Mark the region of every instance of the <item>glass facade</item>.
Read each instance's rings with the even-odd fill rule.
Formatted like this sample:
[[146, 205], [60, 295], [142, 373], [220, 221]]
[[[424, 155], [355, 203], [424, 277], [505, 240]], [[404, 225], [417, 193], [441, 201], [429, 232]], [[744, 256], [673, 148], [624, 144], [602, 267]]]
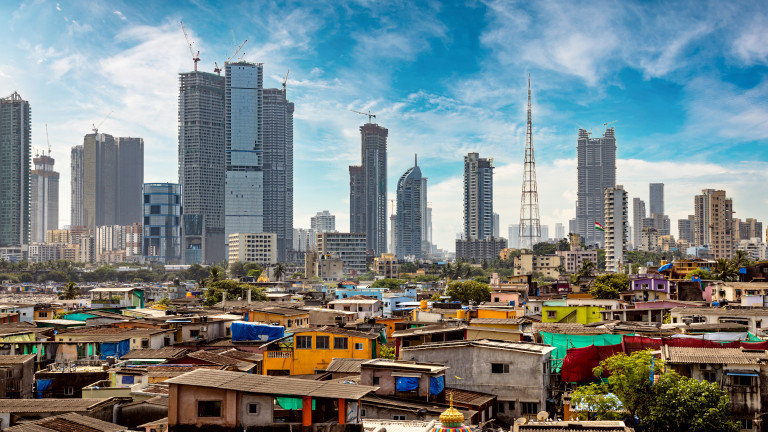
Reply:
[[143, 187], [143, 255], [147, 261], [169, 264], [179, 263], [181, 259], [181, 204], [180, 185], [171, 183], [145, 183]]

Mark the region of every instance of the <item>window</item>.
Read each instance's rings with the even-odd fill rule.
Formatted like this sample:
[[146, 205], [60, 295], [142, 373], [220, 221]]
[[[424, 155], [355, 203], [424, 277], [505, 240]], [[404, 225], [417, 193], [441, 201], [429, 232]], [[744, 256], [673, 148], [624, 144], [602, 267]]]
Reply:
[[732, 385], [737, 386], [753, 386], [753, 377], [751, 376], [733, 375], [731, 378]]
[[74, 387], [70, 386], [66, 387], [65, 387], [64, 391], [64, 395], [74, 395]]
[[548, 311], [547, 312], [547, 317], [548, 319], [552, 319], [556, 318], [557, 314], [556, 311], [550, 311], [552, 310]]
[[198, 417], [221, 417], [221, 401], [198, 401]]
[[47, 318], [48, 316], [48, 312], [39, 312], [39, 317], [42, 318]]
[[316, 336], [316, 349], [329, 349], [329, 336]]
[[522, 414], [537, 414], [538, 412], [538, 403], [532, 402], [523, 402], [522, 405]]
[[151, 214], [155, 215], [160, 214], [160, 206], [158, 205], [154, 205], [150, 206], [150, 214]]
[[121, 384], [134, 384], [134, 376], [130, 375], [123, 375], [121, 378]]
[[248, 413], [251, 414], [259, 414], [260, 410], [260, 406], [259, 403], [249, 403], [248, 406]]
[[716, 382], [716, 372], [714, 371], [703, 371], [702, 374], [702, 379], [709, 382]]
[[288, 324], [285, 326], [289, 328], [292, 327], [292, 319], [291, 321], [290, 319], [285, 322]]
[[402, 421], [406, 420], [406, 416], [404, 415], [392, 415], [392, 419], [395, 420], [402, 420]]
[[510, 411], [514, 411], [516, 406], [516, 401], [509, 401], [508, 404], [508, 408]]
[[380, 377], [373, 377], [372, 382], [373, 386], [380, 385]]
[[498, 374], [509, 373], [509, 364], [496, 363], [492, 363], [491, 366], [491, 373], [494, 374]]
[[348, 349], [348, 338], [346, 337], [334, 337], [334, 349]]
[[362, 343], [356, 343], [354, 344], [355, 350], [363, 350], [364, 348], [364, 344]]
[[751, 419], [737, 419], [737, 421], [740, 425], [740, 429], [745, 430], [749, 430], [753, 429], [753, 420]]
[[502, 413], [504, 412], [504, 407], [505, 403], [502, 401], [500, 402], [498, 402], [497, 411], [497, 412]]
[[142, 339], [141, 343], [141, 347], [144, 348], [149, 348], [149, 339]]
[[366, 415], [366, 410], [365, 408], [361, 408], [360, 411], [360, 415], [363, 417], [367, 416]]
[[312, 337], [310, 336], [296, 336], [296, 349], [311, 349], [312, 347]]

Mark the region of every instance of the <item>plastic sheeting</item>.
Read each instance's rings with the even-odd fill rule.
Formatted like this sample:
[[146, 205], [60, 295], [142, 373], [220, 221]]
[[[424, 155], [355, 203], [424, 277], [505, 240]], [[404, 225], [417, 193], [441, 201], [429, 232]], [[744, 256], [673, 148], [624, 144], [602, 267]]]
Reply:
[[231, 324], [231, 333], [233, 341], [256, 341], [269, 342], [284, 337], [284, 328], [285, 327], [237, 321]]
[[556, 348], [551, 354], [553, 372], [560, 372], [560, 360], [564, 359], [569, 349], [586, 347], [592, 345], [598, 346], [615, 345], [621, 343], [623, 335], [602, 334], [600, 335], [574, 335], [551, 333], [540, 331], [543, 343], [550, 345]]
[[436, 377], [430, 377], [430, 395], [439, 395], [444, 389], [444, 376], [440, 376]]
[[53, 380], [51, 379], [40, 379], [36, 380], [37, 387], [36, 396], [37, 399], [42, 399], [42, 395], [44, 391], [51, 387], [52, 385]]
[[126, 354], [130, 351], [130, 340], [127, 339], [122, 341], [116, 342], [105, 342], [101, 344], [101, 354], [100, 359], [104, 360], [108, 357], [113, 356], [119, 358]]
[[396, 377], [396, 390], [399, 391], [405, 391], [403, 392], [412, 391], [418, 389], [419, 378], [413, 377]]
[[571, 348], [563, 361], [562, 370], [562, 380], [565, 382], [587, 382], [594, 381], [596, 378], [593, 372], [594, 367], [597, 367], [601, 361], [606, 359], [615, 354], [623, 352], [621, 343], [616, 345], [598, 346], [591, 346], [580, 348]]
[[[275, 397], [276, 400], [280, 407], [287, 410], [303, 410], [303, 398], [283, 397]], [[312, 410], [315, 410], [316, 402], [313, 398], [312, 403]]]

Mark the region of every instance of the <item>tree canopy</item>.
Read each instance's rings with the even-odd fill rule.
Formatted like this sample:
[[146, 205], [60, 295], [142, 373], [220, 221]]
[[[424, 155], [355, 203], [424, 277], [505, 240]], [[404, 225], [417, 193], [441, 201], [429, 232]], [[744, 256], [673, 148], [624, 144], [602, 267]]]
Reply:
[[382, 279], [378, 279], [372, 283], [371, 287], [376, 288], [387, 288], [391, 290], [395, 290], [399, 289], [401, 285], [407, 281], [401, 279], [387, 278]]
[[654, 359], [650, 349], [628, 355], [621, 353], [604, 360], [594, 370], [596, 377], [603, 379], [599, 382], [577, 388], [572, 397], [573, 406], [580, 406], [579, 417], [603, 420], [623, 419], [631, 426], [648, 432], [681, 431], [702, 432], [706, 431], [723, 432], [739, 431], [736, 423], [730, 419], [730, 402], [726, 393], [716, 384], [684, 377], [670, 370], [664, 371], [663, 362]]
[[467, 304], [471, 301], [479, 303], [485, 301], [489, 301], [491, 298], [491, 290], [488, 284], [472, 280], [472, 281], [451, 282], [446, 289], [445, 294], [450, 297], [452, 301], [458, 301], [463, 304]]
[[597, 277], [590, 287], [589, 293], [594, 297], [598, 299], [619, 299], [619, 292], [629, 289], [630, 285], [630, 280], [628, 275], [624, 274], [605, 274]]

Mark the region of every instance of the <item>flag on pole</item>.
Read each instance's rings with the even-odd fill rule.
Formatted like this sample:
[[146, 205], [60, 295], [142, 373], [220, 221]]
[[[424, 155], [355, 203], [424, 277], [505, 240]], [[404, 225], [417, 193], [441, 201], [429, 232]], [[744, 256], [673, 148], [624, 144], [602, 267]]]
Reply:
[[603, 225], [596, 221], [595, 222], [595, 229], [604, 232], [605, 230], [603, 226]]

